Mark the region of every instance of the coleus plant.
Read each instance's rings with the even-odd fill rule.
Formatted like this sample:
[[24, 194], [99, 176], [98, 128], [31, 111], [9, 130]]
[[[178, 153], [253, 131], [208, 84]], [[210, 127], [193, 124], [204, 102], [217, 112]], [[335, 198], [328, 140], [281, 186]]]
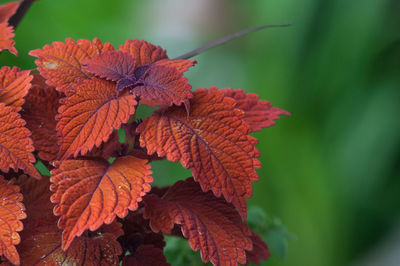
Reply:
[[[256, 139], [248, 134], [273, 125], [280, 115], [289, 113], [259, 99], [257, 95], [238, 89], [203, 88], [194, 90], [183, 75], [197, 61], [184, 59], [170, 59], [161, 47], [139, 40], [128, 40], [116, 50], [110, 43], [103, 43], [98, 39], [77, 41], [67, 39], [30, 52], [36, 59], [37, 69], [32, 71], [3, 66], [0, 71], [0, 169], [3, 174], [0, 178], [0, 253], [3, 257], [3, 264], [30, 265], [169, 265], [163, 254], [164, 233], [188, 239], [191, 248], [200, 252], [202, 260], [217, 265], [234, 265], [260, 262], [269, 257], [268, 245], [246, 225], [247, 208], [246, 199], [252, 197], [252, 183], [258, 180], [256, 169], [261, 167]], [[183, 167], [191, 170], [193, 176], [161, 189], [152, 185], [151, 161], [164, 159], [181, 163]], [[0, 6], [0, 48], [16, 53], [8, 20], [17, 10], [19, 1]], [[139, 105], [159, 106], [151, 116], [141, 121], [134, 116]], [[42, 176], [33, 165], [38, 158], [51, 170], [51, 177]], [[120, 143], [117, 130], [125, 132], [125, 141]]]

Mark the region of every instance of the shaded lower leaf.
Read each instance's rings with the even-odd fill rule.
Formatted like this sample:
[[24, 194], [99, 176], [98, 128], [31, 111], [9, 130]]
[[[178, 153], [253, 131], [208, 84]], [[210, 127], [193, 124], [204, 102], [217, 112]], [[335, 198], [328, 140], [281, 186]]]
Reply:
[[167, 266], [171, 264], [167, 263], [166, 259], [163, 253], [163, 250], [159, 248], [152, 245], [142, 245], [131, 255], [127, 256], [123, 258], [122, 265], [125, 266], [156, 266], [154, 265], [161, 266]]
[[104, 223], [108, 224], [112, 222], [116, 216], [123, 218], [128, 214], [128, 210], [135, 210], [142, 198], [151, 188], [149, 183], [153, 181], [151, 175], [150, 166], [146, 161], [132, 156], [118, 157], [111, 165], [105, 159], [87, 159], [67, 160], [62, 162], [52, 173], [54, 175], [51, 179], [52, 184], [50, 188], [54, 193], [51, 198], [52, 202], [57, 204], [54, 209], [54, 214], [60, 217], [58, 224], [60, 228], [64, 229], [62, 240], [62, 244], [63, 250], [66, 250], [76, 236], [80, 236], [85, 230], [89, 229], [93, 231], [97, 229]]
[[32, 138], [35, 149], [38, 153], [40, 159], [47, 161], [51, 161], [55, 160], [59, 150], [56, 126], [57, 123], [55, 117], [56, 117], [59, 106], [60, 93], [57, 92], [54, 87], [49, 87], [45, 82], [44, 78], [38, 74], [35, 74], [32, 83], [33, 85], [28, 94], [21, 114], [27, 123], [26, 127], [32, 132]]
[[0, 103], [0, 170], [7, 173], [11, 167], [14, 171], [18, 171], [18, 169], [22, 169], [26, 173], [40, 180], [41, 176], [33, 165], [35, 159], [32, 153], [34, 149], [32, 141], [30, 137], [31, 133], [25, 126], [26, 122], [21, 118], [19, 114], [15, 112], [13, 107], [6, 106], [2, 103]]
[[204, 193], [198, 184], [192, 179], [189, 179], [185, 181], [179, 181], [168, 190], [165, 195], [161, 198], [154, 194], [147, 195], [144, 199], [145, 206], [144, 213], [144, 217], [150, 219], [150, 226], [156, 232], [161, 231], [166, 234], [170, 234], [175, 224], [180, 225], [183, 236], [187, 238], [192, 249], [196, 251], [199, 250], [203, 261], [206, 262], [210, 261], [215, 265], [235, 265], [246, 263], [246, 250], [252, 250], [252, 242], [249, 236], [251, 233], [249, 229], [233, 206], [221, 198], [217, 198], [210, 192]]

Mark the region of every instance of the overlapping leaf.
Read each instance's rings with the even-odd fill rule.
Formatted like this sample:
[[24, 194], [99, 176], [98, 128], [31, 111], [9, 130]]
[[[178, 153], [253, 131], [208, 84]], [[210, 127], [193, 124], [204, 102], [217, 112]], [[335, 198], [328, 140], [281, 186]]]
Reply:
[[163, 253], [162, 249], [156, 247], [152, 245], [140, 245], [132, 255], [127, 256], [123, 258], [122, 265], [125, 266], [156, 266], [154, 265], [161, 266], [168, 266], [170, 265], [167, 261]]
[[248, 262], [252, 262], [256, 264], [261, 264], [262, 260], [267, 260], [271, 254], [270, 253], [267, 244], [263, 241], [259, 235], [252, 231], [251, 234], [251, 238], [253, 245], [253, 246], [252, 250], [248, 251], [246, 251], [247, 261]]
[[102, 44], [100, 40], [96, 38], [92, 41], [82, 39], [75, 42], [75, 41], [69, 38], [64, 42], [55, 42], [51, 45], [46, 45], [41, 49], [33, 50], [28, 54], [39, 58], [35, 61], [42, 76], [46, 78], [48, 85], [56, 87], [58, 91], [65, 92], [75, 84], [77, 84], [87, 79], [93, 75], [85, 70], [82, 65], [82, 61], [92, 58], [96, 55], [100, 54], [104, 52], [114, 50], [113, 46], [109, 43]]
[[140, 245], [150, 245], [162, 250], [165, 245], [164, 238], [162, 233], [156, 233], [152, 231], [149, 225], [149, 221], [143, 218], [142, 212], [135, 211], [137, 212], [131, 212], [124, 218], [123, 223], [123, 227], [124, 235], [118, 239], [123, 247], [132, 254], [133, 254]]
[[21, 2], [22, 1], [14, 1], [4, 4], [0, 5], [0, 23], [7, 22], [11, 16], [13, 16], [16, 12]]
[[4, 256], [12, 263], [16, 265], [20, 265], [20, 259], [19, 255], [15, 246], [20, 243], [20, 235], [17, 233], [23, 229], [23, 225], [21, 220], [26, 218], [25, 208], [22, 202], [23, 197], [21, 193], [19, 193], [19, 187], [15, 185], [11, 182], [4, 179], [4, 177], [0, 175], [0, 222], [0, 255]]
[[40, 181], [20, 177], [17, 183], [21, 184], [21, 192], [23, 193], [26, 204], [28, 217], [25, 222], [24, 230], [21, 233], [21, 244], [17, 246], [21, 259], [21, 265], [118, 265], [118, 256], [123, 251], [116, 239], [122, 234], [121, 225], [116, 222], [102, 227], [97, 231], [89, 235], [80, 237], [75, 239], [67, 251], [63, 251], [61, 247], [61, 239], [62, 231], [57, 226], [56, 222], [57, 218], [52, 213], [52, 205], [49, 199], [51, 194], [49, 190], [49, 186], [50, 182], [45, 178]]
[[11, 69], [5, 66], [0, 69], [0, 102], [4, 103], [5, 105], [14, 107], [17, 112], [24, 103], [24, 98], [27, 94], [31, 86], [31, 81], [33, 77], [30, 75], [30, 71], [20, 71], [20, 69], [16, 67]]
[[32, 139], [36, 151], [39, 151], [38, 155], [42, 160], [49, 161], [55, 160], [60, 147], [57, 144], [56, 120], [55, 119], [59, 105], [60, 94], [56, 91], [54, 87], [50, 87], [45, 84], [45, 80], [41, 76], [36, 74], [32, 83], [33, 85], [26, 98], [26, 101], [23, 107], [22, 117], [27, 123], [26, 127], [32, 132]]
[[0, 23], [0, 52], [3, 50], [8, 50], [15, 55], [17, 55], [17, 51], [14, 46], [15, 45], [15, 41], [11, 39], [15, 36], [14, 32], [13, 27], [7, 25], [9, 24], [5, 23]]
[[169, 106], [173, 104], [180, 105], [184, 102], [188, 109], [188, 100], [192, 97], [191, 86], [187, 83], [187, 79], [182, 77], [183, 73], [178, 71], [173, 67], [166, 66], [148, 65], [135, 67], [135, 60], [130, 54], [120, 51], [111, 51], [95, 56], [93, 59], [84, 61], [87, 70], [99, 77], [117, 82], [117, 92], [121, 92], [124, 88], [129, 88], [131, 93], [139, 97], [146, 102], [151, 101], [158, 105]]
[[31, 133], [25, 126], [25, 121], [21, 118], [19, 114], [15, 112], [13, 107], [6, 106], [2, 103], [0, 103], [0, 170], [7, 173], [11, 167], [14, 171], [18, 171], [18, 169], [22, 169], [26, 173], [36, 178], [41, 179], [40, 175], [33, 165], [35, 159], [31, 152], [33, 152], [34, 148], [30, 137]]
[[202, 260], [205, 262], [211, 261], [214, 265], [235, 265], [246, 263], [246, 250], [252, 250], [252, 243], [249, 237], [251, 233], [246, 224], [242, 222], [241, 217], [232, 205], [228, 203], [223, 199], [217, 198], [210, 192], [204, 193], [198, 184], [192, 179], [184, 181], [180, 181], [173, 185], [164, 196], [160, 198], [154, 194], [147, 195], [144, 199], [145, 206], [144, 217], [150, 219], [150, 226], [156, 232], [161, 230], [163, 233], [170, 234], [174, 224], [180, 225], [184, 237], [188, 238], [191, 248], [196, 251], [200, 250]]
[[60, 150], [58, 157], [62, 160], [66, 159], [72, 155], [76, 157], [80, 152], [83, 156], [95, 146], [100, 146], [102, 142], [107, 141], [114, 128], [118, 129], [122, 123], [126, 123], [131, 115], [134, 114], [136, 105], [135, 96], [131, 95], [121, 95], [117, 97], [115, 85], [111, 82], [95, 78], [94, 79], [85, 81], [75, 86], [73, 91], [71, 90], [66, 92], [67, 97], [63, 99], [62, 105], [59, 110], [57, 129], [59, 138]]
[[[280, 118], [280, 115], [291, 115], [290, 113], [282, 109], [275, 107], [268, 101], [260, 100], [258, 95], [253, 93], [246, 93], [245, 91], [238, 89], [225, 88], [221, 90], [226, 96], [231, 97], [235, 99], [237, 103], [236, 107], [239, 108], [245, 112], [244, 119], [249, 126], [252, 132], [259, 131], [265, 127], [269, 127], [275, 124], [275, 120]], [[218, 90], [215, 86], [209, 90], [214, 91]]]
[[140, 135], [140, 143], [142, 147], [146, 147], [149, 154], [156, 152], [161, 157], [165, 157], [171, 161], [180, 161], [183, 167], [191, 169], [195, 180], [200, 182], [201, 186], [204, 191], [212, 190], [218, 198], [222, 194], [228, 202], [232, 202], [238, 209], [244, 219], [246, 215], [246, 198], [252, 195], [252, 181], [259, 180], [255, 168], [260, 168], [260, 163], [256, 158], [260, 154], [254, 146], [257, 142], [255, 138], [248, 136], [249, 128], [243, 120], [244, 112], [235, 108], [235, 100], [229, 97], [225, 97], [222, 92], [209, 92], [203, 88], [195, 92], [191, 104], [190, 115], [181, 107], [172, 107], [163, 113], [155, 113], [138, 126], [138, 131]]
[[14, 47], [15, 43], [12, 39], [14, 36], [14, 31], [13, 27], [8, 25], [8, 22], [9, 18], [15, 14], [20, 4], [20, 1], [14, 1], [16, 2], [11, 2], [1, 5], [0, 6], [0, 52], [5, 49], [8, 50], [15, 55], [17, 55], [17, 51]]
[[160, 46], [156, 46], [147, 42], [143, 40], [127, 40], [124, 45], [119, 46], [119, 50], [125, 52], [129, 54], [134, 57], [135, 63], [135, 67], [153, 64], [163, 66], [167, 66], [172, 67], [181, 72], [185, 72], [189, 67], [193, 66], [196, 62], [195, 60], [177, 60], [169, 59], [165, 50], [163, 50]]
[[51, 189], [54, 193], [51, 198], [52, 202], [57, 204], [54, 210], [55, 215], [61, 216], [58, 224], [60, 228], [64, 229], [62, 240], [62, 244], [63, 250], [67, 250], [75, 236], [80, 236], [86, 229], [95, 230], [105, 223], [109, 224], [115, 219], [116, 215], [122, 218], [128, 214], [128, 210], [134, 210], [138, 207], [138, 203], [142, 198], [151, 188], [149, 183], [153, 181], [151, 176], [150, 165], [146, 164], [146, 160], [139, 159], [132, 156], [118, 157], [111, 165], [106, 161], [102, 159], [96, 160], [92, 159], [70, 160], [63, 161], [59, 167], [51, 172], [54, 176], [51, 179], [52, 184]]

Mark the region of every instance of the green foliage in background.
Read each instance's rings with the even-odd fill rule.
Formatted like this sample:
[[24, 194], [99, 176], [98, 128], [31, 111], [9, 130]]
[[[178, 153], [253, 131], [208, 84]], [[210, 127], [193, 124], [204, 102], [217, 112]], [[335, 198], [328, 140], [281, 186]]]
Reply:
[[[34, 4], [16, 31], [16, 47], [19, 53], [17, 58], [4, 51], [0, 56], [1, 65], [15, 65], [27, 69], [34, 67], [33, 58], [27, 55], [28, 51], [67, 37], [92, 39], [98, 37], [117, 46], [130, 38], [144, 39], [162, 45], [173, 58], [220, 36], [248, 27], [265, 24], [293, 23], [290, 28], [265, 30], [237, 40], [196, 57], [198, 64], [187, 74], [194, 88], [212, 86], [241, 88], [258, 94], [275, 105], [291, 112], [292, 116], [278, 120], [277, 125], [254, 134], [259, 140], [260, 159], [264, 167], [258, 171], [261, 180], [254, 184], [254, 197], [248, 204], [257, 206], [272, 217], [278, 217], [294, 237], [287, 245], [286, 258], [280, 259], [280, 251], [274, 251], [273, 238], [285, 240], [288, 236], [284, 229], [266, 237], [274, 254], [264, 265], [294, 265], [325, 266], [348, 265], [361, 259], [377, 247], [399, 222], [400, 207], [400, 124], [397, 116], [400, 112], [400, 21], [398, 0], [268, 0], [242, 1], [238, 0], [198, 1], [208, 3], [210, 11], [194, 22], [192, 16], [183, 17], [194, 26], [187, 37], [188, 31], [168, 40], [158, 34], [165, 21], [156, 21], [160, 14], [167, 14], [172, 20], [188, 11], [182, 2], [182, 9], [157, 10], [173, 0], [129, 1], [71, 0], [67, 1], [41, 0]], [[153, 169], [156, 185], [167, 185], [189, 176], [190, 172], [176, 164], [168, 162], [153, 162]], [[169, 248], [182, 245], [169, 239], [167, 252], [174, 252]]]

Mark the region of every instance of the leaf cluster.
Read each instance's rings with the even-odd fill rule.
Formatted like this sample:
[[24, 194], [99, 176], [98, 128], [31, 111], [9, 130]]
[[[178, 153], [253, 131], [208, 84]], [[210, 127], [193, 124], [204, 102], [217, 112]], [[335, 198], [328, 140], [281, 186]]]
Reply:
[[[193, 90], [184, 74], [197, 61], [184, 59], [170, 59], [164, 49], [142, 40], [128, 40], [116, 49], [109, 43], [103, 43], [99, 40], [68, 40], [54, 43], [28, 53], [36, 58], [37, 69], [30, 71], [4, 66], [0, 69], [0, 169], [5, 175], [0, 177], [0, 195], [2, 207], [0, 211], [0, 254], [6, 258], [3, 264], [26, 265], [59, 265], [63, 264], [94, 265], [169, 265], [163, 254], [164, 235], [173, 235], [187, 239], [191, 248], [200, 253], [203, 262], [210, 262], [216, 265], [234, 265], [252, 262], [259, 263], [269, 256], [268, 245], [246, 224], [247, 212], [246, 199], [252, 197], [252, 183], [258, 180], [256, 169], [261, 167], [256, 139], [248, 134], [274, 124], [280, 115], [289, 113], [239, 89], [202, 88]], [[150, 186], [153, 181], [150, 161], [165, 159], [174, 162], [180, 162], [183, 167], [191, 170], [193, 176], [165, 188]], [[0, 47], [16, 54], [12, 39], [12, 28], [6, 23], [18, 7], [19, 1], [0, 6]], [[134, 118], [139, 105], [159, 106], [151, 116], [142, 121]], [[51, 177], [42, 176], [33, 165], [38, 160], [42, 161], [51, 172]], [[125, 142], [119, 143], [117, 129], [125, 131]]]

